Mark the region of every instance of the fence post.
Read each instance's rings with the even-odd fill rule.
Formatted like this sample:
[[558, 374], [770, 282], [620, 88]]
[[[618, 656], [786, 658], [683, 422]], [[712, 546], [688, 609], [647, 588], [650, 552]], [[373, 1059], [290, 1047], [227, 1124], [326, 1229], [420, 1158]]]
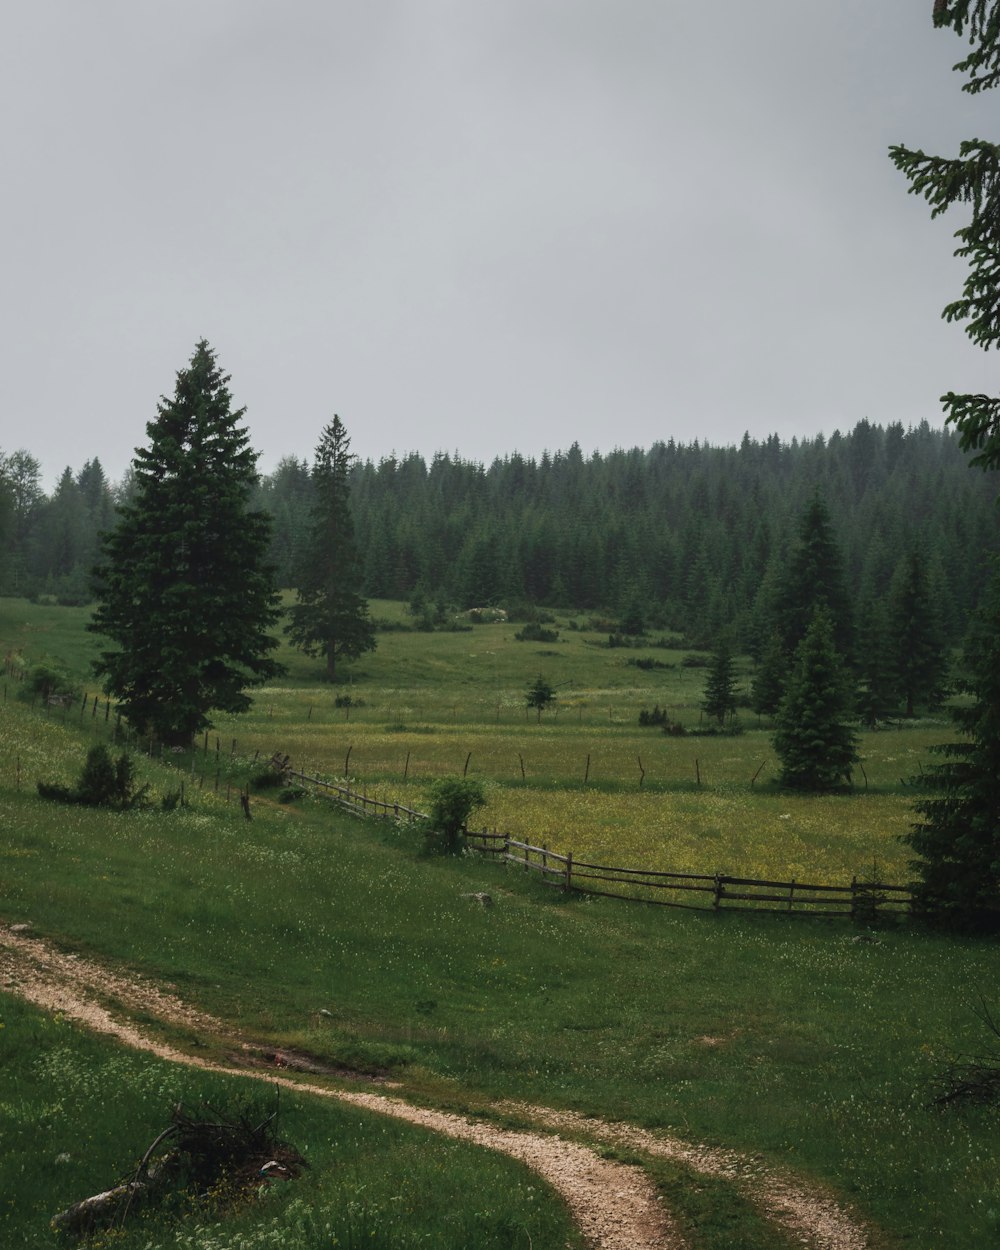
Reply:
[[787, 909], [790, 913], [792, 911], [794, 890], [795, 890], [795, 880], [793, 879], [789, 884], [789, 892]]
[[572, 889], [572, 870], [573, 856], [572, 851], [568, 851], [566, 858], [566, 866], [564, 888], [564, 892], [570, 892]]
[[722, 877], [717, 873], [714, 879], [714, 888], [713, 909], [719, 909], [723, 893]]

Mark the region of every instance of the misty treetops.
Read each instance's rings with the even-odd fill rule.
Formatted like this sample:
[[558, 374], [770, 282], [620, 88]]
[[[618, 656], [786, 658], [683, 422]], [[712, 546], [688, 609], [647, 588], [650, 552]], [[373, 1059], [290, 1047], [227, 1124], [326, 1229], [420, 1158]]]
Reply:
[[[833, 610], [842, 646], [863, 623], [866, 605], [884, 598], [905, 555], [916, 543], [922, 549], [928, 582], [947, 638], [959, 638], [981, 590], [983, 554], [997, 547], [998, 526], [989, 485], [968, 472], [956, 436], [927, 426], [882, 428], [863, 420], [848, 434], [786, 444], [775, 437], [730, 448], [664, 443], [585, 458], [578, 447], [535, 460], [513, 453], [487, 466], [442, 454], [427, 462], [417, 454], [352, 465], [349, 481], [363, 592], [371, 598], [409, 599], [416, 593], [463, 607], [530, 602], [621, 613], [640, 603], [647, 624], [683, 632], [690, 642], [712, 645], [723, 629], [733, 630], [735, 645], [760, 650], [797, 549], [805, 515], [819, 499], [827, 527], [816, 551], [801, 554], [804, 562], [833, 550], [839, 568], [824, 567], [821, 575], [840, 587]], [[272, 556], [283, 584], [290, 584], [310, 505], [310, 475], [306, 462], [287, 457], [261, 482], [260, 501], [274, 519]]]
[[[883, 599], [914, 543], [920, 545], [925, 576], [946, 639], [959, 640], [982, 589], [984, 556], [998, 547], [997, 516], [987, 475], [970, 474], [956, 435], [929, 427], [877, 426], [862, 420], [850, 433], [783, 444], [776, 436], [727, 448], [666, 443], [585, 458], [578, 447], [532, 460], [513, 452], [488, 466], [446, 455], [390, 457], [378, 463], [351, 461], [346, 474], [361, 596], [409, 598], [416, 592], [463, 607], [522, 600], [617, 612], [641, 603], [648, 623], [682, 631], [693, 642], [713, 643], [723, 628], [733, 630], [736, 645], [763, 650], [769, 629], [766, 617], [784, 582], [806, 512], [816, 497], [823, 503], [857, 630], [863, 634], [867, 606]], [[25, 450], [6, 454], [0, 484], [4, 591], [86, 603], [99, 530], [107, 528], [116, 503], [128, 503], [136, 488], [135, 474], [112, 486], [95, 457], [75, 473], [67, 469], [51, 496], [41, 490], [39, 463]], [[293, 587], [314, 526], [313, 466], [291, 455], [252, 486], [252, 507], [270, 516], [268, 556], [279, 586]]]

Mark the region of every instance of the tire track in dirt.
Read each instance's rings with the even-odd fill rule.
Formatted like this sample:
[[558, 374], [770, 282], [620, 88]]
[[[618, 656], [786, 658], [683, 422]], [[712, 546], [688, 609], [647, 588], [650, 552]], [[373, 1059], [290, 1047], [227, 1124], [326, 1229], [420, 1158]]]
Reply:
[[[410, 1104], [393, 1096], [323, 1088], [275, 1074], [210, 1063], [151, 1038], [126, 1019], [117, 1019], [95, 995], [199, 1032], [225, 1037], [229, 1031], [224, 1023], [191, 1007], [171, 992], [143, 979], [118, 973], [84, 957], [65, 953], [29, 933], [0, 924], [0, 988], [165, 1060], [314, 1093], [510, 1154], [538, 1172], [564, 1199], [578, 1225], [595, 1250], [684, 1250], [685, 1241], [642, 1169], [600, 1157], [592, 1147], [545, 1132], [509, 1129]], [[743, 1154], [701, 1146], [634, 1126], [517, 1102], [504, 1102], [496, 1109], [543, 1128], [567, 1133], [677, 1162], [694, 1172], [725, 1179], [798, 1242], [812, 1250], [865, 1250], [870, 1241], [863, 1225], [819, 1185], [804, 1185]]]

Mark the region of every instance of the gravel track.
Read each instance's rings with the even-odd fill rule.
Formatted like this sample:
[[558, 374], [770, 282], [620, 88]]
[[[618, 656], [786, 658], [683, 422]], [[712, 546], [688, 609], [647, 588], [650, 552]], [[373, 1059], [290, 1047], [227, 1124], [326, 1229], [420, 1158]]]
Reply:
[[0, 988], [162, 1059], [311, 1092], [507, 1153], [528, 1165], [560, 1193], [593, 1250], [684, 1250], [685, 1241], [642, 1168], [600, 1157], [593, 1147], [557, 1136], [562, 1132], [678, 1162], [697, 1173], [725, 1178], [801, 1244], [815, 1250], [864, 1250], [869, 1241], [863, 1226], [827, 1192], [783, 1176], [749, 1156], [696, 1145], [624, 1123], [613, 1123], [524, 1103], [501, 1103], [496, 1109], [550, 1131], [513, 1130], [406, 1103], [403, 1099], [373, 1093], [326, 1089], [276, 1074], [206, 1062], [154, 1039], [104, 1005], [101, 999], [210, 1035], [226, 1037], [227, 1026], [146, 979], [115, 972], [87, 958], [62, 952], [20, 926], [0, 926]]

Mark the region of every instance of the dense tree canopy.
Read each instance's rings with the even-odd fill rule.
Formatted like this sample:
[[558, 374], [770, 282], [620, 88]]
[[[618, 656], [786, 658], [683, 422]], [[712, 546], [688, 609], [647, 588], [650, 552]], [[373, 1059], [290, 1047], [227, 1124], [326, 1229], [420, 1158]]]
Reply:
[[231, 411], [227, 376], [222, 374], [207, 343], [199, 342], [188, 368], [178, 373], [174, 397], [161, 399], [156, 419], [147, 425], [148, 445], [135, 453], [133, 500], [119, 509], [117, 523], [105, 538], [96, 577], [99, 598], [91, 628], [111, 644], [102, 648], [96, 669], [132, 726], [169, 744], [185, 744], [210, 723], [212, 709], [238, 713], [250, 705], [247, 688], [263, 682], [281, 670], [270, 654], [278, 642], [269, 632], [278, 618], [277, 598], [265, 558], [269, 535], [268, 517], [248, 506], [256, 480], [256, 453], [250, 449], [241, 411]]
[[[847, 434], [787, 443], [746, 439], [737, 447], [665, 444], [582, 457], [578, 448], [534, 460], [513, 454], [486, 467], [442, 455], [428, 463], [417, 455], [349, 465], [350, 504], [361, 573], [355, 589], [366, 597], [410, 598], [418, 587], [433, 606], [510, 606], [526, 600], [612, 614], [624, 625], [638, 618], [648, 629], [681, 631], [690, 642], [712, 646], [721, 629], [732, 628], [735, 644], [760, 656], [772, 634], [774, 601], [804, 513], [817, 492], [825, 503], [859, 630], [869, 605], [885, 600], [898, 564], [913, 541], [922, 542], [932, 595], [948, 645], [959, 642], [983, 587], [983, 555], [998, 546], [997, 517], [986, 478], [969, 474], [956, 434], [921, 424], [911, 429], [860, 422]], [[51, 514], [56, 497], [41, 491], [38, 463], [26, 452], [13, 453], [12, 514], [0, 568], [0, 591], [80, 602], [82, 579], [61, 561]], [[251, 506], [272, 516], [271, 556], [280, 586], [294, 587], [298, 562], [311, 528], [312, 484], [309, 462], [289, 455], [256, 487]], [[131, 470], [120, 482], [104, 484], [104, 504], [82, 513], [87, 544], [94, 546], [114, 502], [129, 503], [135, 486]], [[72, 474], [86, 501], [93, 460]]]

